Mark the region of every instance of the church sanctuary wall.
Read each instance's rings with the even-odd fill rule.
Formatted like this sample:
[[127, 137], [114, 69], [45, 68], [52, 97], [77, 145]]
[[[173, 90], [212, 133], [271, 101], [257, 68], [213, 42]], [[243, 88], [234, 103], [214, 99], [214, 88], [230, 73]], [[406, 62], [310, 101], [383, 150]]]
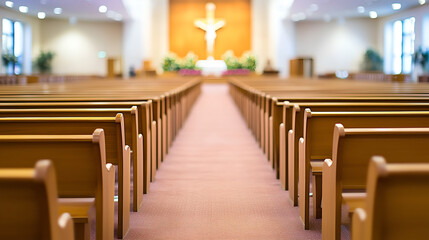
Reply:
[[[38, 56], [40, 49], [40, 25], [41, 21], [34, 17], [4, 8], [0, 7], [0, 19], [7, 18], [16, 21], [22, 22], [24, 26], [24, 35], [25, 40], [24, 45], [24, 53], [23, 72], [26, 74], [30, 74], [32, 71], [32, 59]], [[1, 71], [0, 72], [3, 73], [5, 72], [3, 64], [0, 64]], [[0, 23], [0, 32], [3, 32], [2, 25]], [[0, 55], [2, 50], [0, 49]]]
[[[53, 51], [55, 54], [53, 61], [53, 74], [72, 74], [95, 75], [106, 75], [107, 71], [107, 58], [116, 58], [120, 59], [122, 55], [122, 43], [123, 25], [121, 22], [103, 21], [87, 21], [79, 20], [74, 24], [70, 24], [68, 20], [50, 19], [45, 19], [40, 27], [41, 45], [43, 50]], [[106, 58], [101, 58], [97, 57], [100, 51], [106, 52]]]
[[[429, 48], [429, 4], [423, 5], [401, 11], [395, 14], [390, 15], [385, 17], [379, 18], [378, 23], [378, 27], [377, 36], [378, 41], [377, 43], [381, 53], [386, 57], [390, 56], [391, 47], [386, 40], [388, 34], [387, 34], [394, 21], [401, 20], [412, 17], [415, 17], [415, 40], [414, 44], [416, 49], [421, 46], [427, 49]], [[385, 72], [390, 73], [392, 72], [391, 65], [389, 61], [385, 61]]]
[[352, 18], [354, 19], [337, 20], [333, 20], [329, 22], [321, 21], [304, 21], [296, 23], [296, 55], [314, 58], [314, 69], [316, 74], [320, 74], [334, 72], [337, 70], [347, 70], [353, 72], [359, 71], [361, 62], [365, 51], [369, 48], [373, 48], [380, 52], [378, 48], [378, 20], [362, 18]]
[[[177, 54], [182, 57], [186, 55], [189, 51], [193, 51], [201, 59], [206, 59], [206, 43], [204, 39], [205, 32], [194, 26], [194, 21], [199, 18], [206, 18], [205, 4], [209, 1], [203, 0], [170, 0], [169, 39], [169, 50]], [[212, 2], [216, 4], [215, 18], [223, 18], [226, 22], [225, 26], [217, 31], [217, 36], [215, 42], [215, 47], [214, 58], [219, 59], [228, 50], [233, 50], [236, 56], [240, 56], [246, 51], [251, 50], [251, 7], [250, 0], [213, 0]]]

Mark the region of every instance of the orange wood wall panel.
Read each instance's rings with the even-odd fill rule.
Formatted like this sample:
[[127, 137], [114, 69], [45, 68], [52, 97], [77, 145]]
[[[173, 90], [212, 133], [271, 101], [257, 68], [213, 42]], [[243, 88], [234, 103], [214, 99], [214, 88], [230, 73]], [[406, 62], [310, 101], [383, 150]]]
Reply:
[[206, 17], [205, 3], [212, 2], [216, 5], [215, 18], [219, 18], [224, 19], [226, 23], [224, 27], [216, 31], [217, 35], [214, 48], [214, 55], [215, 59], [221, 59], [221, 56], [228, 50], [233, 50], [236, 56], [240, 57], [245, 51], [251, 50], [251, 11], [250, 0], [170, 0], [169, 36], [170, 52], [176, 53], [179, 57], [183, 57], [190, 51], [194, 52], [200, 59], [207, 59], [206, 48], [205, 33], [206, 32], [194, 26], [194, 20]]

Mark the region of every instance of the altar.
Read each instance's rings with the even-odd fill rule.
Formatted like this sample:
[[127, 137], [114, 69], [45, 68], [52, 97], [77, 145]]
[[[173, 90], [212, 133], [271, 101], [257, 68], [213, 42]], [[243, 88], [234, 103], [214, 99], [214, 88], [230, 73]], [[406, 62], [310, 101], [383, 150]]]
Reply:
[[201, 69], [201, 72], [202, 76], [214, 76], [219, 77], [227, 70], [227, 66], [225, 62], [222, 60], [206, 59], [208, 60], [201, 60], [197, 61], [196, 66], [197, 68]]

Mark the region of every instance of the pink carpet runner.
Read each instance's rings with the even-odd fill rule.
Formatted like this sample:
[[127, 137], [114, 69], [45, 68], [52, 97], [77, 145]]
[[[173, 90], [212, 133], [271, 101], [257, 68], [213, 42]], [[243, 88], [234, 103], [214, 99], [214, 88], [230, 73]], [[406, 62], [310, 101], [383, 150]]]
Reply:
[[229, 95], [227, 85], [213, 84], [203, 86], [203, 92], [177, 137], [169, 153], [156, 176], [156, 180], [152, 183], [150, 193], [144, 196], [143, 206], [139, 212], [131, 214], [130, 230], [125, 239], [175, 240], [236, 239], [250, 240], [255, 239], [320, 239], [320, 220], [312, 220], [311, 230], [304, 231], [298, 216], [298, 209], [289, 203], [287, 192], [281, 190], [279, 181], [275, 179], [274, 173], [246, 125]]

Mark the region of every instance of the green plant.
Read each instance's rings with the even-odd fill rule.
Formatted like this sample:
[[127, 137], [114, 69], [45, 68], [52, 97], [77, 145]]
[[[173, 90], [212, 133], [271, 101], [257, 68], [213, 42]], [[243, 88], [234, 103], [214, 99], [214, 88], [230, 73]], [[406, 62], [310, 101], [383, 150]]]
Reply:
[[251, 71], [255, 71], [256, 67], [256, 57], [250, 52], [245, 52], [241, 58], [240, 60], [242, 67], [242, 68], [247, 69]]
[[2, 56], [2, 61], [4, 66], [8, 66], [10, 62], [11, 63], [17, 63], [17, 59], [15, 55], [13, 53], [7, 52], [8, 53], [3, 53]]
[[43, 52], [45, 51], [41, 51], [39, 55], [35, 60], [35, 65], [41, 74], [42, 73], [47, 73], [51, 71], [52, 69], [52, 61], [55, 55], [53, 52], [49, 51]]
[[162, 65], [162, 69], [165, 71], [176, 71], [180, 70], [180, 66], [179, 65], [177, 56], [173, 53], [168, 54], [163, 60]]
[[415, 64], [419, 64], [422, 68], [424, 72], [429, 73], [429, 49], [428, 49], [424, 51], [422, 48], [423, 47], [419, 47], [414, 54], [413, 59], [414, 57], [414, 62]]
[[232, 50], [228, 50], [222, 57], [222, 58], [225, 62], [228, 70], [243, 69], [247, 69], [251, 71], [255, 71], [256, 67], [256, 57], [250, 52], [245, 52], [239, 60], [234, 54]]
[[236, 56], [235, 56], [233, 51], [232, 50], [228, 50], [222, 57], [222, 58], [226, 64], [227, 65], [227, 69], [230, 70], [237, 69], [241, 69], [242, 67], [242, 65]]
[[189, 52], [185, 57], [185, 58], [180, 61], [179, 64], [179, 68], [182, 69], [196, 69], [196, 63], [198, 59], [198, 58], [193, 52]]
[[365, 52], [364, 57], [364, 58], [362, 66], [362, 70], [365, 71], [379, 71], [379, 72], [383, 71], [383, 60], [381, 56], [375, 51], [371, 49], [369, 49]]

